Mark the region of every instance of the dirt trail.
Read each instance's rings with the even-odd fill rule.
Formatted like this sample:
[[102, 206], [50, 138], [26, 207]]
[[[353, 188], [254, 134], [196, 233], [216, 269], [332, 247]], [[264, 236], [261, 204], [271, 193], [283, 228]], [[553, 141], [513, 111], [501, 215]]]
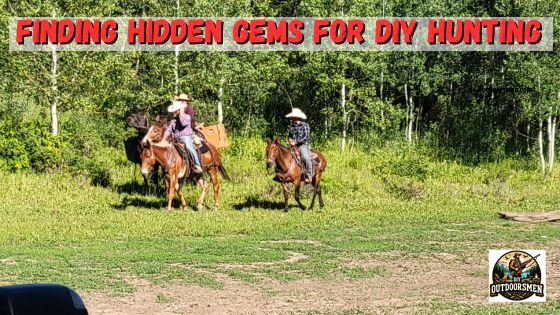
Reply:
[[[173, 285], [162, 287], [143, 280], [131, 280], [137, 289], [135, 294], [124, 297], [111, 297], [101, 293], [87, 293], [83, 295], [91, 314], [268, 314], [294, 314], [312, 311], [331, 313], [338, 313], [347, 310], [360, 310], [373, 313], [407, 314], [429, 309], [432, 303], [444, 304], [451, 303], [487, 304], [487, 268], [485, 255], [469, 256], [459, 256], [445, 253], [417, 256], [404, 256], [398, 253], [392, 252], [383, 254], [377, 254], [376, 258], [360, 260], [341, 260], [341, 264], [351, 266], [360, 266], [365, 268], [380, 267], [387, 269], [387, 275], [358, 280], [323, 280], [307, 279], [284, 283], [268, 280], [258, 284], [248, 284], [220, 274], [215, 275], [223, 285], [223, 289], [218, 290], [193, 286], [183, 286]], [[548, 278], [549, 298], [560, 298], [559, 292], [554, 290], [560, 287], [560, 241], [556, 249], [548, 251]], [[158, 303], [158, 295], [164, 295], [165, 301]]]

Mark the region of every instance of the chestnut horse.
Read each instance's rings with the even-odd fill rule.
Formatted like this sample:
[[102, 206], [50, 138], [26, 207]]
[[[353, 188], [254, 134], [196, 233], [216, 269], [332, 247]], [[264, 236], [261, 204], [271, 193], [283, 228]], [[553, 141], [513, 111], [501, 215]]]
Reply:
[[[298, 148], [287, 147], [279, 143], [278, 138], [274, 140], [267, 139], [266, 157], [267, 157], [266, 163], [268, 168], [274, 167], [276, 175], [275, 180], [281, 183], [283, 188], [285, 203], [284, 211], [288, 211], [289, 189], [288, 183], [292, 182], [295, 188], [295, 198], [300, 208], [305, 211], [305, 207], [300, 200], [300, 189], [304, 174], [302, 168], [296, 161], [294, 155], [299, 153], [295, 151]], [[316, 196], [318, 195], [320, 208], [323, 208], [324, 206], [320, 184], [322, 174], [326, 167], [327, 163], [325, 157], [317, 150], [311, 150], [311, 158], [313, 162], [313, 175], [311, 183], [313, 187], [313, 194], [310, 209], [313, 209]]]
[[[205, 196], [208, 186], [202, 174], [197, 174], [191, 171], [191, 162], [182, 158], [174, 144], [162, 139], [164, 131], [166, 127], [164, 123], [160, 122], [152, 126], [142, 141], [144, 148], [142, 155], [142, 163], [141, 170], [143, 174], [149, 172], [150, 168], [157, 164], [162, 165], [165, 170], [165, 180], [167, 196], [167, 209], [172, 210], [172, 202], [175, 192], [177, 192], [184, 210], [186, 207], [186, 203], [181, 189], [186, 179], [192, 178], [196, 180], [201, 188], [201, 193], [197, 202], [196, 210], [202, 210]], [[209, 150], [201, 155], [201, 163], [204, 170], [210, 175], [214, 191], [214, 208], [216, 211], [219, 207], [219, 191], [218, 170], [226, 180], [230, 178], [221, 160], [219, 151], [211, 144], [207, 143]]]

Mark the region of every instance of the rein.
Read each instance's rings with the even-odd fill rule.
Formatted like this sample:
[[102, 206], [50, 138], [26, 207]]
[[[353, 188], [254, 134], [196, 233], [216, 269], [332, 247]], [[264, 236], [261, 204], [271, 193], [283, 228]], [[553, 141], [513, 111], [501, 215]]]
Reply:
[[[288, 151], [288, 154], [289, 152], [291, 158], [290, 163], [287, 170], [283, 171], [280, 167], [279, 163], [276, 163], [276, 167], [275, 172], [277, 177], [281, 179], [282, 181], [286, 181], [290, 176], [291, 172], [292, 172], [296, 165], [295, 159], [289, 147], [285, 147], [277, 143], [277, 147], [279, 151], [284, 151], [284, 152]], [[278, 156], [274, 159], [278, 160]]]

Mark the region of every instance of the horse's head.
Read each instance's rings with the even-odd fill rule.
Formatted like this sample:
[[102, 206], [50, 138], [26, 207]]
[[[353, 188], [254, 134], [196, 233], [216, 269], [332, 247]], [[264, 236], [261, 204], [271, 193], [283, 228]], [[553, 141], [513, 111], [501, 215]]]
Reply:
[[149, 142], [151, 142], [156, 143], [161, 141], [163, 137], [165, 130], [166, 125], [166, 121], [158, 119], [156, 119], [154, 124], [149, 128], [146, 134], [142, 140], [141, 143], [143, 146], [147, 146]]
[[278, 155], [279, 149], [279, 143], [278, 138], [277, 138], [273, 140], [271, 139], [267, 139], [266, 156], [266, 163], [267, 169], [276, 167], [276, 160]]
[[147, 179], [150, 171], [152, 167], [156, 164], [156, 159], [150, 141], [147, 141], [145, 146], [143, 148], [141, 154], [141, 172], [144, 178]]

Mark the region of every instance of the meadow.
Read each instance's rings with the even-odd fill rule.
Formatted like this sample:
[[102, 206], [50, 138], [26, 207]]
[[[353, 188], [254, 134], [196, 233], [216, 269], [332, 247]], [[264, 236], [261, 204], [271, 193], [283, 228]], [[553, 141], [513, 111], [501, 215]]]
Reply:
[[[329, 161], [322, 183], [326, 208], [301, 211], [291, 196], [289, 213], [284, 213], [281, 188], [266, 171], [264, 157], [265, 142], [260, 139], [233, 139], [232, 146], [223, 152], [225, 164], [232, 178], [229, 182], [221, 180], [221, 209], [212, 211], [212, 195], [208, 194], [205, 211], [192, 211], [197, 194], [195, 186], [184, 187], [190, 208], [182, 212], [176, 199], [172, 213], [164, 210], [165, 197], [153, 191], [143, 194], [138, 168], [128, 162], [122, 150], [108, 148], [98, 152], [96, 158], [110, 173], [110, 181], [105, 187], [93, 185], [85, 176], [60, 172], [45, 174], [25, 172], [0, 173], [0, 284], [39, 282], [54, 282], [68, 285], [86, 296], [86, 303], [95, 314], [96, 306], [112, 314], [106, 300], [119, 303], [150, 287], [151, 311], [165, 310], [169, 313], [230, 312], [228, 305], [247, 304], [257, 313], [316, 314], [428, 313], [552, 314], [560, 312], [560, 284], [558, 268], [560, 231], [558, 223], [518, 223], [499, 218], [498, 211], [538, 212], [557, 209], [560, 191], [557, 172], [543, 179], [534, 160], [510, 160], [473, 166], [437, 159], [420, 149], [410, 149], [405, 145], [340, 153], [334, 144], [320, 147]], [[548, 253], [548, 300], [547, 304], [488, 305], [487, 300], [487, 257], [488, 249], [546, 249]], [[180, 293], [207, 292], [189, 297], [191, 301], [202, 300], [209, 304], [182, 307]], [[232, 292], [237, 287], [259, 293], [261, 302], [252, 301], [251, 296]], [[206, 301], [214, 295], [223, 297], [223, 302]], [[303, 193], [303, 203], [309, 205], [311, 194]]]

